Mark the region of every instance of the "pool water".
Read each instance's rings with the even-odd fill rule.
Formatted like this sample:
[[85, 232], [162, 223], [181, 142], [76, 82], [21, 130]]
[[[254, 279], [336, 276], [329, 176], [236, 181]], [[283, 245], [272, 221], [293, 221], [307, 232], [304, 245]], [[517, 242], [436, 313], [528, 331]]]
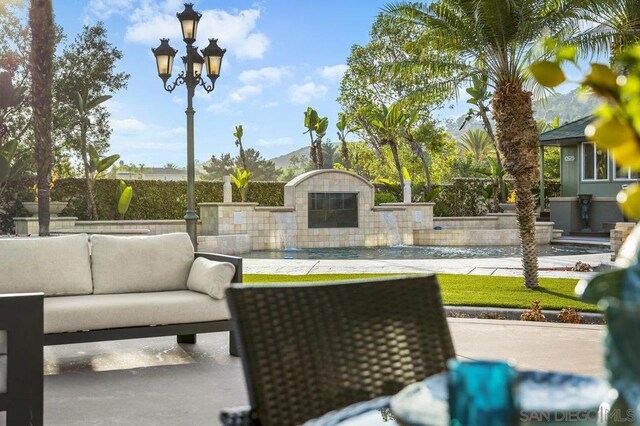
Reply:
[[[277, 259], [420, 259], [483, 258], [512, 257], [520, 255], [520, 248], [516, 246], [500, 246], [494, 247], [478, 246], [456, 247], [430, 246], [386, 246], [384, 247], [360, 247], [338, 248], [302, 249], [268, 250], [253, 251], [242, 256], [248, 258]], [[611, 251], [608, 247], [575, 245], [561, 244], [563, 245], [538, 245], [538, 256], [544, 256], [577, 255], [607, 253]]]

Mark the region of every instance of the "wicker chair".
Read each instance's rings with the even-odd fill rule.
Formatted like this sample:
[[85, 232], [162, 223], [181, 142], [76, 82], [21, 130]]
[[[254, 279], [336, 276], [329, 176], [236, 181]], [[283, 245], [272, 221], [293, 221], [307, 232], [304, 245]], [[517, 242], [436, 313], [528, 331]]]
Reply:
[[396, 393], [407, 385], [445, 370], [445, 362], [455, 354], [435, 276], [429, 275], [326, 284], [272, 285], [235, 285], [226, 291], [239, 351], [242, 358], [251, 408], [222, 411], [220, 418], [224, 425], [295, 425], [354, 403]]
[[[0, 412], [6, 411], [6, 426], [38, 426], [43, 424], [43, 293], [30, 293], [28, 294], [0, 294], [0, 301], [0, 355]], [[0, 424], [4, 424], [3, 420], [0, 414]]]

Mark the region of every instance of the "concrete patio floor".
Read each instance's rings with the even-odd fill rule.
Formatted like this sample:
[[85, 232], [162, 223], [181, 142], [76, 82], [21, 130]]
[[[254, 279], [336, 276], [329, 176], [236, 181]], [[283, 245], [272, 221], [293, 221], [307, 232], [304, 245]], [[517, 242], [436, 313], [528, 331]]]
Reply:
[[[247, 404], [247, 399], [240, 359], [228, 356], [228, 333], [199, 334], [197, 345], [177, 345], [172, 337], [45, 347], [44, 409], [45, 425], [217, 425], [220, 408]], [[518, 321], [505, 321], [449, 318], [449, 322], [457, 354], [464, 359], [513, 359], [520, 368], [561, 371], [598, 376], [603, 376], [602, 352], [600, 346], [604, 331], [603, 326], [526, 323]]]

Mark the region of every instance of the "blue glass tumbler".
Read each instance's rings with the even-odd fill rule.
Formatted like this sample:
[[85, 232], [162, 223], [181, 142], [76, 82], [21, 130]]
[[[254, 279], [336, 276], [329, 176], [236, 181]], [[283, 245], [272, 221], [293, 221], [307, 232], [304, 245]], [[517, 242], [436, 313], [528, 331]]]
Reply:
[[452, 426], [508, 426], [517, 425], [519, 417], [518, 408], [518, 399], [516, 395], [517, 373], [513, 366], [508, 363], [499, 361], [486, 361], [460, 362], [451, 359], [448, 364], [449, 412]]

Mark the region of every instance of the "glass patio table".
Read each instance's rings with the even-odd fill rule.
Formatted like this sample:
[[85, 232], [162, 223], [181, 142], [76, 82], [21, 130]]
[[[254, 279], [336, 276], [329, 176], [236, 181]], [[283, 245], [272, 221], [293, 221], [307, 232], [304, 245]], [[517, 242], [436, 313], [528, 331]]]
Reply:
[[[520, 407], [519, 419], [521, 425], [548, 424], [595, 425], [608, 414], [601, 406], [602, 402], [608, 400], [610, 389], [609, 383], [604, 379], [560, 373], [533, 371], [519, 371], [518, 376], [518, 388]], [[447, 373], [442, 373], [428, 378], [421, 382], [410, 385], [393, 397], [383, 397], [352, 405], [343, 409], [331, 412], [319, 418], [309, 421], [304, 425], [313, 426], [424, 426], [429, 425], [440, 426], [449, 425]]]

